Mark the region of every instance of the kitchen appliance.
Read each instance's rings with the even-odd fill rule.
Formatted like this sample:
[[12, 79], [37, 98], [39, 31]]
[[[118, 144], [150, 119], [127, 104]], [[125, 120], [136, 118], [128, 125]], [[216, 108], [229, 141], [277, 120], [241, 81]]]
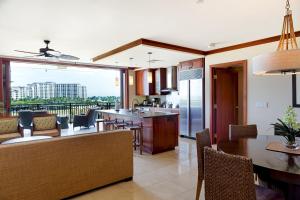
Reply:
[[185, 137], [192, 138], [196, 138], [196, 133], [204, 129], [204, 123], [205, 125], [204, 116], [204, 90], [203, 85], [204, 81], [203, 70], [204, 69], [200, 68], [198, 69], [184, 70], [179, 72], [180, 79], [180, 83], [179, 87], [180, 93], [180, 136]]
[[160, 98], [153, 98], [152, 101], [152, 106], [155, 107], [158, 105], [160, 105]]
[[173, 67], [169, 67], [167, 68], [166, 83], [166, 88], [162, 88], [161, 91], [162, 94], [167, 95], [165, 94], [169, 94], [173, 91], [177, 91], [177, 66], [171, 66]]

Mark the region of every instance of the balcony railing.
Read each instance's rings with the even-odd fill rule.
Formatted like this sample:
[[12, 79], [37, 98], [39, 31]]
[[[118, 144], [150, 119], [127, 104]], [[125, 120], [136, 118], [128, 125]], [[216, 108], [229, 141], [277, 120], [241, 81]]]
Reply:
[[43, 104], [19, 104], [11, 105], [10, 110], [10, 114], [13, 116], [17, 116], [19, 111], [21, 110], [25, 110], [40, 111], [44, 110], [51, 114], [56, 114], [60, 116], [68, 116], [71, 123], [73, 121], [74, 115], [78, 115], [81, 114], [86, 113], [89, 108], [94, 108], [96, 107], [100, 109], [110, 109], [114, 107], [114, 102], [94, 102], [92, 103], [63, 103]]

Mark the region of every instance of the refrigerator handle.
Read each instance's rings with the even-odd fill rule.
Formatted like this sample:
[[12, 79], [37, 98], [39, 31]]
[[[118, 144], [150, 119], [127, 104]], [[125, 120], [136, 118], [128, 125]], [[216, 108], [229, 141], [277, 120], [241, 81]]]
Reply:
[[191, 129], [191, 98], [190, 96], [191, 94], [190, 87], [191, 89], [190, 84], [190, 80], [188, 80], [188, 88], [187, 95], [188, 93], [187, 100], [187, 114], [188, 130], [188, 135], [190, 138], [192, 130]]

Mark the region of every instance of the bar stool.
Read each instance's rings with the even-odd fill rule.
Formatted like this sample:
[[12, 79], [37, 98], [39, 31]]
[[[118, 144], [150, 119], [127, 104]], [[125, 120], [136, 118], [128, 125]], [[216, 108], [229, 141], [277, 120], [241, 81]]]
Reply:
[[134, 149], [135, 151], [137, 147], [141, 148], [139, 149], [140, 151], [140, 155], [142, 155], [143, 147], [143, 128], [142, 123], [138, 124], [133, 124], [133, 121], [132, 123], [127, 125], [126, 128], [132, 131], [133, 131], [133, 137], [134, 135], [133, 141]]
[[116, 124], [116, 119], [111, 120], [110, 117], [109, 119], [105, 119], [103, 123], [104, 127], [104, 130], [113, 130], [114, 126], [115, 122]]
[[129, 124], [123, 120], [119, 120], [117, 118], [114, 124], [114, 129], [125, 129], [125, 125], [126, 126]]

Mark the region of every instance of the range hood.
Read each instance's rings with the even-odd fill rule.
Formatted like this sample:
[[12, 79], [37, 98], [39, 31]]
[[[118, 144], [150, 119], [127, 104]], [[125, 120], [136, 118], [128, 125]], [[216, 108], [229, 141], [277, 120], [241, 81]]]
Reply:
[[172, 92], [173, 91], [177, 91], [177, 66], [171, 66], [173, 67], [168, 67], [167, 69], [166, 80], [167, 86], [166, 88], [162, 88], [161, 91], [162, 94], [168, 94]]

